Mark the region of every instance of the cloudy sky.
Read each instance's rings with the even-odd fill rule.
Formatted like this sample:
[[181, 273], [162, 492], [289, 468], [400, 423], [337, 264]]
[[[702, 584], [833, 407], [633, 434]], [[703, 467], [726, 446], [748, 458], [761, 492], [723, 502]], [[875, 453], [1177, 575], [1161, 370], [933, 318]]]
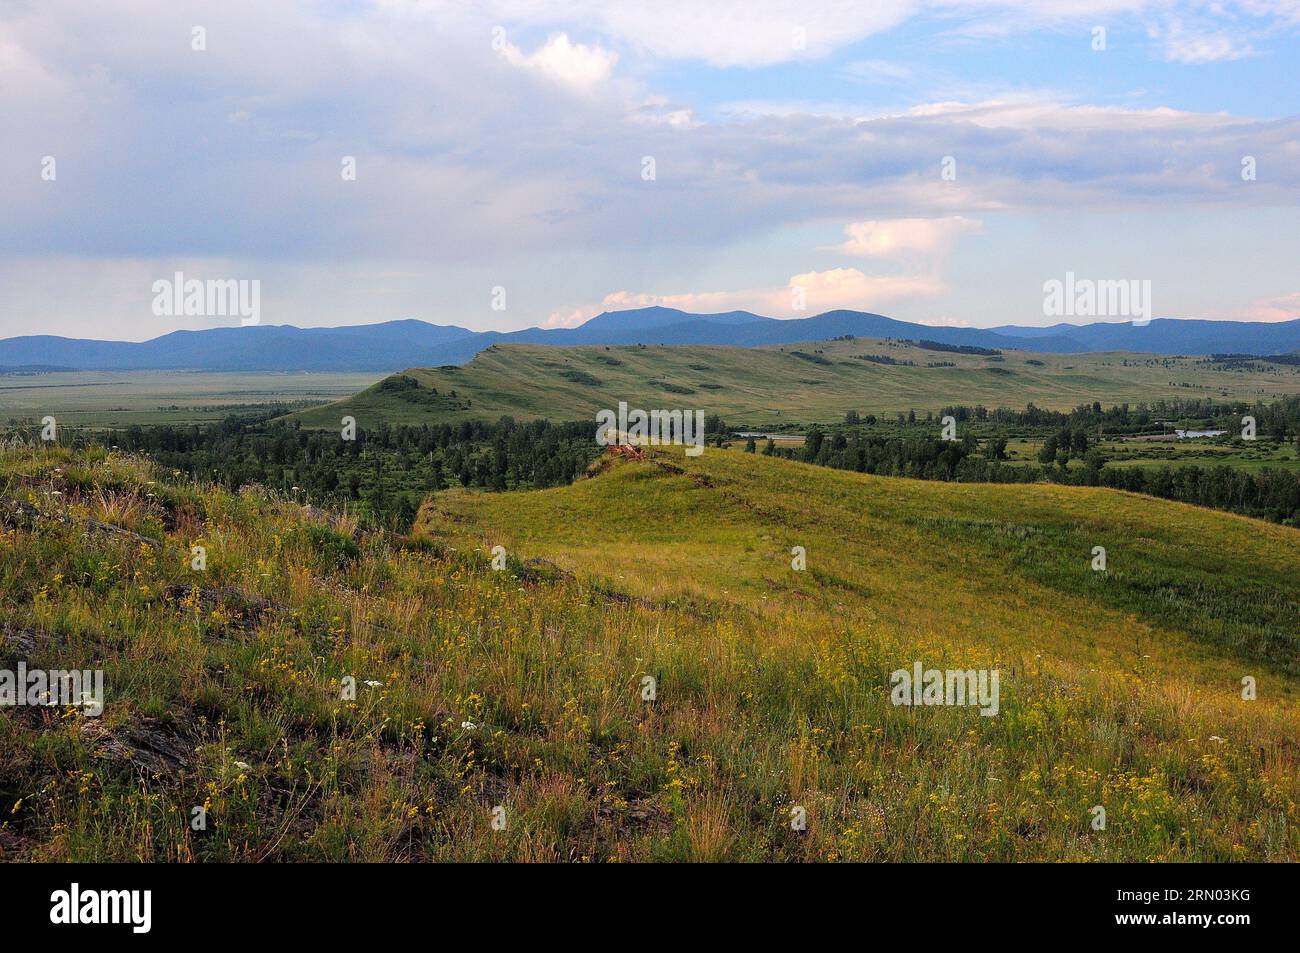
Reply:
[[1300, 316], [1300, 0], [634, 0], [300, 0], [3, 0], [0, 24], [0, 336], [43, 333], [140, 341], [174, 329], [238, 324], [238, 317], [158, 317], [151, 308], [154, 282], [169, 277], [260, 280], [263, 324], [352, 325], [409, 317], [479, 329], [575, 324], [603, 310], [659, 303], [703, 312], [743, 308], [787, 318], [846, 306], [939, 325], [1045, 324], [1043, 282], [1073, 273], [1084, 278], [1151, 280], [1155, 316], [1280, 320]]

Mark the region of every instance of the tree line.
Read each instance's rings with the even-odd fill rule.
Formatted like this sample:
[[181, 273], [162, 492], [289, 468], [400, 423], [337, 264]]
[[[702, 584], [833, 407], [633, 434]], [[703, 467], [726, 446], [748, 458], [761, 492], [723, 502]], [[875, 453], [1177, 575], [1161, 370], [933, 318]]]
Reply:
[[[1084, 427], [1066, 427], [1048, 435], [1039, 454], [1040, 466], [1006, 464], [1006, 436], [993, 436], [981, 441], [968, 430], [959, 440], [948, 440], [907, 429], [890, 433], [846, 426], [833, 429], [809, 427], [803, 447], [780, 448], [769, 438], [762, 453], [834, 468], [879, 475], [962, 482], [1028, 483], [1043, 480], [1072, 485], [1104, 486], [1243, 514], [1300, 527], [1300, 472], [1278, 468], [1246, 470], [1229, 466], [1111, 467]], [[1066, 468], [1076, 456], [1084, 462], [1082, 467]], [[757, 445], [751, 438], [744, 449], [755, 453]]]
[[431, 492], [457, 485], [498, 491], [566, 485], [585, 472], [598, 453], [590, 422], [558, 424], [543, 420], [520, 422], [505, 416], [495, 422], [467, 421], [455, 424], [392, 426], [383, 422], [373, 429], [357, 428], [355, 440], [344, 440], [340, 432], [309, 429], [264, 417], [233, 417], [208, 425], [136, 425], [91, 435], [88, 439], [123, 450], [147, 454], [163, 466], [234, 490], [251, 483], [318, 503], [345, 503], [365, 521], [401, 530], [408, 528], [422, 499]]

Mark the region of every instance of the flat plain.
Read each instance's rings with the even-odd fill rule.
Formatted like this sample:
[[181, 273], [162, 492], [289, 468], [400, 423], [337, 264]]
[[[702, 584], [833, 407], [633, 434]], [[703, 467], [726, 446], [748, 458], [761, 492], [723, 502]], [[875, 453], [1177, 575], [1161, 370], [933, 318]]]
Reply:
[[49, 414], [68, 426], [116, 427], [162, 423], [183, 424], [219, 420], [233, 412], [246, 412], [273, 404], [304, 401], [320, 403], [338, 399], [374, 383], [377, 375], [358, 373], [237, 373], [194, 371], [158, 371], [102, 372], [80, 371], [37, 374], [0, 374], [0, 424], [19, 422], [32, 423]]

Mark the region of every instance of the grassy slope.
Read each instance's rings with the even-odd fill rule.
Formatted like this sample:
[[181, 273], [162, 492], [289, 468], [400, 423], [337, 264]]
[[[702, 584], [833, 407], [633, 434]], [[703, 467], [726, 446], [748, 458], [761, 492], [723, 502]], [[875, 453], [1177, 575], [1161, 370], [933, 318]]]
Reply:
[[[696, 462], [676, 457], [681, 475], [654, 465], [627, 465], [569, 488], [526, 494], [443, 493], [425, 510], [424, 532], [463, 546], [503, 545], [522, 558], [541, 556], [601, 586], [712, 615], [718, 603], [744, 610], [726, 645], [706, 623], [682, 645], [665, 636], [646, 667], [662, 674], [661, 700], [708, 685], [710, 698], [694, 741], [724, 761], [733, 750], [746, 771], [785, 777], [806, 800], [812, 786], [839, 827], [827, 850], [843, 853], [875, 806], [886, 813], [866, 854], [876, 857], [1295, 856], [1296, 840], [1285, 843], [1272, 808], [1239, 800], [1251, 786], [1289, 792], [1273, 807], [1294, 812], [1296, 719], [1300, 535], [1278, 527], [1142, 497], [1088, 488], [967, 486], [867, 477], [712, 449]], [[949, 712], [910, 713], [887, 705], [887, 672], [917, 660], [946, 667], [998, 666], [1003, 673], [1004, 713], [994, 720]], [[1107, 837], [1089, 838], [1082, 817], [1097, 802], [1111, 811]], [[1239, 699], [1244, 673], [1266, 686], [1255, 703]], [[1107, 546], [1110, 573], [1089, 568], [1092, 545]], [[807, 549], [808, 572], [790, 570], [790, 547]], [[707, 654], [674, 672], [660, 658]], [[759, 738], [774, 750], [756, 758], [743, 748]], [[799, 736], [808, 754], [781, 752]], [[1271, 846], [1246, 843], [1268, 829]]]
[[[951, 485], [869, 477], [711, 449], [696, 461], [666, 452], [563, 489], [524, 494], [439, 493], [423, 511], [419, 540], [405, 548], [293, 503], [168, 484], [142, 464], [112, 456], [25, 451], [0, 457], [0, 496], [24, 499], [51, 515], [0, 518], [5, 659], [69, 668], [102, 659], [110, 692], [102, 720], [26, 707], [0, 714], [0, 849], [7, 858], [468, 859], [1295, 859], [1300, 855], [1294, 666], [1300, 538], [1295, 531], [1162, 501], [1091, 489]], [[1002, 670], [1001, 715], [890, 706], [887, 673], [914, 660]], [[80, 529], [88, 516], [162, 538], [162, 547]], [[383, 683], [341, 703], [336, 681], [345, 672]], [[210, 549], [206, 573], [190, 572], [185, 557], [196, 540]], [[208, 803], [209, 831], [188, 831], [189, 806]], [[490, 570], [487, 548], [501, 542], [511, 553], [507, 572]], [[1110, 549], [1109, 576], [1087, 569], [1094, 544]], [[1239, 699], [1240, 675], [1258, 677], [1259, 701]], [[808, 809], [808, 832], [789, 830], [790, 805]], [[807, 547], [808, 571], [789, 569], [790, 546]], [[1088, 828], [1094, 804], [1108, 809], [1107, 831]], [[490, 830], [490, 810], [505, 805], [508, 830]], [[640, 679], [657, 678], [657, 701], [642, 701]]]
[[[415, 369], [403, 372], [444, 396], [454, 391], [469, 407], [419, 403], [373, 387], [340, 402], [294, 415], [306, 426], [338, 427], [342, 415], [354, 415], [362, 428], [380, 423], [436, 423], [512, 415], [517, 418], [582, 419], [626, 399], [633, 408], [699, 408], [754, 425], [834, 421], [850, 409], [881, 414], [913, 409], [934, 410], [957, 403], [1020, 407], [1030, 402], [1052, 409], [1066, 409], [1099, 399], [1106, 405], [1164, 398], [1229, 397], [1253, 400], [1300, 392], [1300, 368], [1282, 367], [1270, 374], [1206, 370], [1189, 359], [1170, 359], [1170, 367], [1151, 361], [1151, 355], [1097, 354], [1063, 356], [1007, 351], [1001, 361], [860, 339], [761, 349], [714, 347], [608, 347], [561, 348], [533, 345], [495, 346], [461, 367]], [[854, 359], [854, 354], [887, 354], [920, 366], [887, 366]], [[954, 362], [952, 368], [926, 368], [925, 362]], [[795, 350], [821, 359], [825, 364], [794, 355]], [[666, 389], [658, 381], [688, 392]]]

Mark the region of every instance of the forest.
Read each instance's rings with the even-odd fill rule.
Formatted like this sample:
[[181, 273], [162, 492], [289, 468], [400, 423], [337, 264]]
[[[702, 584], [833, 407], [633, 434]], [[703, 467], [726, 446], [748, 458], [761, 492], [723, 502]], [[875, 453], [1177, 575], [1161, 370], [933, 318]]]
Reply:
[[[1295, 526], [1300, 525], [1300, 471], [1272, 468], [1249, 470], [1227, 465], [1110, 466], [1099, 445], [1102, 438], [1147, 433], [1171, 426], [1218, 426], [1235, 434], [1244, 415], [1255, 417], [1259, 441], [1300, 443], [1300, 396], [1267, 405], [1195, 399], [1102, 407], [1098, 401], [1065, 413], [1028, 406], [1022, 410], [951, 405], [937, 414], [899, 414], [891, 420], [849, 412], [842, 423], [807, 427], [802, 446], [779, 446], [769, 438], [760, 452], [833, 468], [880, 475], [958, 482], [1029, 483], [1040, 481], [1115, 488], [1225, 510]], [[454, 485], [501, 491], [564, 486], [581, 476], [599, 454], [590, 422], [517, 421], [511, 418], [432, 425], [387, 425], [357, 431], [355, 440], [344, 440], [339, 432], [306, 428], [275, 419], [283, 409], [272, 407], [254, 415], [236, 416], [208, 425], [153, 425], [77, 433], [74, 443], [91, 442], [149, 456], [168, 469], [229, 489], [255, 483], [305, 502], [346, 504], [362, 521], [402, 531], [409, 527], [425, 495]], [[1036, 465], [1007, 463], [1007, 437], [1030, 435], [1043, 439]], [[732, 446], [736, 427], [711, 414], [704, 425], [710, 444]], [[957, 424], [957, 440], [941, 439], [941, 421], [949, 415]], [[758, 453], [758, 444], [750, 437], [744, 449]]]
[[[1008, 423], [1031, 418], [1059, 423], [1061, 428], [1048, 431], [1038, 456], [1040, 466], [1010, 465], [1004, 462], [1007, 435], [995, 432], [980, 441], [969, 428], [956, 440], [941, 440], [937, 428], [899, 427], [883, 432], [866, 427], [809, 428], [803, 447], [778, 447], [770, 438], [761, 452], [829, 467], [880, 475], [962, 482], [1030, 483], [1045, 480], [1062, 484], [1110, 487], [1243, 514], [1293, 526], [1300, 526], [1300, 473], [1277, 467], [1252, 471], [1227, 465], [1206, 466], [1110, 467], [1097, 444], [1096, 419], [1107, 415], [1081, 411], [1068, 415], [1029, 411], [1022, 416], [1009, 415]], [[1300, 402], [1291, 401], [1290, 414], [1273, 412], [1260, 418], [1261, 439], [1284, 440], [1299, 432], [1294, 416]], [[1149, 415], [1143, 413], [1108, 417], [1116, 426], [1136, 426], [1135, 419]], [[757, 444], [751, 438], [744, 449], [754, 453]], [[1068, 467], [1075, 458], [1083, 462], [1083, 467]]]
[[457, 424], [392, 427], [384, 424], [372, 429], [357, 429], [355, 440], [344, 440], [338, 431], [311, 430], [262, 417], [232, 417], [212, 425], [130, 427], [90, 434], [83, 438], [132, 453], [145, 453], [163, 466], [231, 490], [252, 483], [313, 503], [344, 503], [366, 522], [399, 530], [408, 528], [426, 494], [455, 485], [495, 490], [542, 488], [567, 484], [584, 472], [601, 449], [594, 444], [592, 423], [556, 424], [541, 420], [519, 423], [507, 416], [495, 422], [466, 421]]

